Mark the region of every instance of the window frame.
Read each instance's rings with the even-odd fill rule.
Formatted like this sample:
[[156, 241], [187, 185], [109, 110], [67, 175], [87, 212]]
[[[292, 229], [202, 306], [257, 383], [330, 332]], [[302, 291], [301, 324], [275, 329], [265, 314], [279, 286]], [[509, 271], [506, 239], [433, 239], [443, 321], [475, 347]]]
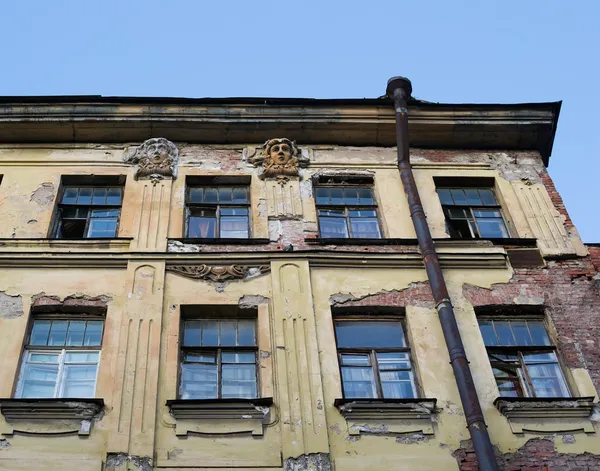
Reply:
[[[413, 398], [400, 398], [403, 399], [418, 399], [422, 397], [421, 389], [416, 372], [416, 365], [413, 358], [411, 346], [407, 338], [406, 319], [399, 316], [375, 314], [363, 313], [365, 314], [338, 314], [333, 317], [333, 323], [336, 351], [342, 391], [342, 397], [345, 399], [368, 400], [390, 400], [398, 398], [385, 398], [383, 392], [383, 387], [381, 379], [381, 373], [377, 357], [377, 353], [406, 353], [411, 367], [409, 371], [413, 394]], [[405, 347], [339, 347], [336, 323], [341, 322], [398, 322], [402, 327], [404, 338]], [[342, 355], [347, 355], [357, 354], [368, 355], [370, 364], [368, 365], [373, 373], [373, 380], [375, 384], [375, 390], [378, 396], [374, 398], [358, 398], [346, 396], [342, 369], [349, 366], [343, 364]], [[386, 371], [408, 371], [403, 369], [401, 370], [383, 370]]]
[[[114, 184], [80, 184], [74, 183], [72, 184], [62, 184], [57, 199], [55, 222], [52, 228], [51, 234], [52, 238], [63, 240], [108, 239], [118, 238], [123, 205], [124, 193], [124, 185]], [[120, 189], [121, 201], [119, 204], [111, 204], [93, 205], [90, 201], [90, 204], [62, 203], [65, 192], [68, 188], [86, 189], [88, 188], [92, 190], [92, 199], [93, 197], [93, 190], [97, 188], [102, 188], [107, 190], [115, 188]], [[119, 211], [116, 222], [115, 233], [113, 237], [91, 237], [87, 236], [92, 218], [92, 210], [115, 210]], [[87, 208], [87, 215], [82, 237], [74, 238], [68, 238], [59, 236], [63, 219], [72, 220], [83, 220], [83, 218], [63, 218], [62, 213], [64, 208]]]
[[[249, 183], [214, 184], [208, 183], [206, 184], [186, 184], [185, 193], [185, 206], [184, 229], [185, 238], [193, 239], [189, 236], [189, 221], [192, 216], [192, 211], [194, 208], [205, 209], [215, 209], [215, 237], [209, 237], [203, 238], [199, 237], [192, 238], [202, 240], [205, 239], [235, 239], [244, 240], [252, 237], [251, 187]], [[219, 201], [215, 203], [193, 202], [190, 199], [191, 190], [202, 187], [202, 189], [213, 188], [217, 190], [217, 194], [220, 188], [245, 188], [247, 199], [247, 203], [222, 203]], [[247, 230], [247, 236], [238, 238], [225, 237], [221, 237], [221, 206], [228, 208], [245, 208], [248, 212], [247, 217], [248, 221]]]
[[[201, 398], [201, 400], [223, 400], [222, 393], [222, 353], [237, 353], [252, 352], [254, 355], [256, 398], [233, 398], [243, 400], [256, 399], [261, 397], [260, 376], [258, 329], [258, 318], [255, 316], [241, 316], [225, 316], [221, 317], [213, 316], [188, 316], [182, 317], [180, 322], [178, 362], [177, 387], [176, 396], [178, 400], [199, 400], [195, 398], [185, 399], [182, 398], [183, 377], [183, 367], [186, 355], [192, 353], [215, 353], [215, 364], [217, 367], [217, 397], [209, 398]], [[233, 320], [252, 320], [254, 323], [254, 346], [184, 346], [185, 323], [189, 321], [230, 321]], [[197, 362], [196, 364], [210, 364]], [[252, 364], [250, 363], [239, 363], [242, 364]], [[224, 398], [227, 400], [232, 398]]]
[[[84, 353], [98, 353], [96, 365], [96, 373], [94, 381], [94, 396], [91, 398], [96, 398], [96, 393], [105, 332], [106, 332], [106, 318], [104, 315], [86, 314], [78, 314], [59, 314], [33, 315], [29, 321], [27, 327], [27, 334], [24, 340], [19, 363], [18, 375], [15, 384], [13, 392], [13, 397], [17, 399], [23, 399], [24, 377], [25, 368], [29, 357], [32, 353], [51, 354], [58, 353], [59, 357], [58, 365], [57, 378], [52, 399], [60, 400], [65, 399], [71, 399], [70, 397], [57, 395], [64, 387], [65, 379], [63, 376], [64, 368], [66, 361], [66, 354], [71, 352]], [[99, 344], [94, 346], [84, 345], [78, 346], [56, 345], [31, 345], [31, 336], [33, 332], [34, 323], [39, 320], [62, 321], [102, 321], [102, 333], [100, 339]], [[81, 364], [79, 363], [68, 363], [71, 364]], [[90, 363], [80, 363], [83, 364], [92, 364]]]
[[[447, 231], [450, 236], [466, 240], [487, 239], [491, 237], [482, 237], [477, 218], [474, 214], [474, 210], [487, 210], [491, 209], [496, 210], [500, 213], [501, 219], [508, 238], [511, 238], [511, 231], [504, 214], [503, 208], [498, 198], [496, 189], [493, 185], [487, 186], [485, 184], [465, 185], [460, 186], [460, 184], [453, 185], [449, 184], [436, 185], [436, 193], [442, 209], [447, 227]], [[496, 202], [496, 205], [483, 205], [457, 204], [449, 205], [442, 202], [438, 190], [469, 190], [489, 190], [492, 194]], [[472, 237], [469, 239], [463, 237], [453, 236], [450, 221], [457, 220], [449, 216], [449, 208], [458, 208], [468, 210], [470, 217], [476, 228], [478, 234], [474, 235], [471, 225], [467, 224]]]
[[[385, 239], [382, 222], [378, 208], [379, 208], [376, 195], [374, 181], [366, 182], [362, 181], [358, 182], [348, 181], [343, 180], [337, 181], [329, 181], [317, 182], [313, 185], [315, 205], [316, 209], [318, 233], [320, 238], [327, 239], [336, 239], [336, 237], [325, 237], [321, 229], [320, 214], [320, 210], [343, 210], [344, 216], [339, 218], [345, 220], [348, 237], [338, 237], [341, 239], [362, 239], [358, 237], [354, 237], [349, 211], [371, 210], [375, 212], [375, 216], [379, 233], [379, 237], [375, 238], [364, 238], [367, 239]], [[368, 188], [372, 192], [373, 205], [323, 204], [317, 202], [317, 190], [320, 188], [339, 188], [343, 190], [345, 188]]]
[[[574, 397], [574, 392], [568, 379], [561, 355], [551, 336], [548, 323], [545, 317], [528, 315], [516, 316], [494, 316], [484, 315], [477, 318], [479, 328], [481, 322], [509, 322], [513, 321], [520, 322], [525, 321], [540, 322], [543, 326], [550, 345], [485, 345], [485, 340], [482, 336], [488, 359], [500, 397], [507, 398], [515, 397], [520, 398], [535, 398]], [[529, 366], [537, 364], [556, 364], [568, 396], [538, 396], [529, 373]], [[516, 357], [518, 362], [503, 362], [507, 364], [516, 365], [517, 370], [515, 378], [518, 382], [517, 396], [502, 395], [494, 369], [501, 369], [502, 360], [491, 361], [490, 355], [511, 355]], [[524, 355], [536, 353], [545, 354], [552, 353], [557, 361], [535, 362], [527, 362]], [[494, 324], [494, 332], [498, 335]]]

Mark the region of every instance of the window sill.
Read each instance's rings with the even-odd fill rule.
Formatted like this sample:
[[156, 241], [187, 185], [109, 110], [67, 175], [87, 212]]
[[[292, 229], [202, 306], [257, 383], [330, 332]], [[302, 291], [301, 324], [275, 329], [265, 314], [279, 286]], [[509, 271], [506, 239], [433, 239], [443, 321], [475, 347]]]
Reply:
[[304, 240], [307, 244], [322, 245], [356, 245], [360, 246], [369, 245], [409, 245], [413, 246], [418, 244], [417, 239], [382, 238], [377, 239], [369, 238], [305, 238]]
[[499, 412], [507, 418], [514, 433], [523, 433], [527, 431], [538, 433], [543, 432], [570, 432], [583, 431], [587, 433], [593, 433], [594, 429], [590, 419], [594, 405], [592, 397], [525, 398], [499, 397], [493, 402]]
[[68, 433], [76, 432], [80, 435], [86, 436], [90, 434], [92, 421], [100, 419], [104, 406], [104, 400], [93, 398], [32, 399], [6, 398], [0, 400], [0, 412], [5, 418], [7, 428], [1, 431], [2, 435], [11, 435], [15, 432], [47, 434]]
[[179, 242], [184, 244], [207, 245], [265, 245], [271, 242], [269, 238], [169, 238], [167, 242]]
[[96, 238], [74, 239], [42, 238], [19, 238], [15, 239], [7, 238], [0, 239], [0, 247], [4, 249], [56, 249], [67, 248], [71, 251], [86, 251], [90, 249], [115, 249], [128, 250], [133, 237], [120, 237], [118, 238]]
[[399, 433], [421, 433], [425, 435], [433, 435], [433, 417], [437, 412], [436, 406], [437, 398], [415, 398], [413, 399], [336, 399], [333, 403], [348, 422], [350, 435], [358, 435], [362, 433], [376, 434]]
[[167, 420], [167, 425], [174, 426], [176, 436], [185, 436], [190, 432], [205, 434], [219, 434], [250, 433], [254, 436], [262, 436], [264, 432], [264, 427], [270, 419], [273, 402], [273, 398], [257, 398], [255, 399], [185, 399], [167, 400], [166, 405], [173, 420]]

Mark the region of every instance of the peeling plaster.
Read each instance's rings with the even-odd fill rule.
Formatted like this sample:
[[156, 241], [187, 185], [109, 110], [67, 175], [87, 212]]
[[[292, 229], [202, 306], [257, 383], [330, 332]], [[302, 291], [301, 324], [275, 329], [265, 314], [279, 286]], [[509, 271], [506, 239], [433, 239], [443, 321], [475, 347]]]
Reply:
[[11, 319], [17, 318], [23, 316], [23, 308], [22, 299], [21, 295], [9, 295], [4, 291], [0, 291], [0, 318]]
[[42, 206], [47, 206], [51, 204], [54, 200], [54, 185], [50, 182], [44, 182], [31, 194], [30, 201], [34, 202]]
[[409, 444], [426, 442], [430, 441], [428, 437], [422, 433], [417, 433], [401, 434], [396, 437], [395, 442], [401, 444]]
[[248, 309], [255, 308], [261, 304], [265, 304], [269, 302], [269, 298], [259, 295], [245, 295], [240, 298], [238, 302], [238, 306], [242, 309]]
[[10, 442], [6, 439], [0, 439], [0, 451], [8, 448], [11, 446]]
[[106, 469], [118, 469], [123, 467], [127, 463], [127, 470], [148, 471], [153, 471], [152, 458], [148, 457], [142, 457], [134, 455], [129, 455], [125, 453], [108, 453], [106, 461]]
[[303, 454], [296, 458], [287, 458], [284, 462], [284, 471], [330, 471], [332, 470], [330, 457], [328, 453], [313, 453], [309, 454]]

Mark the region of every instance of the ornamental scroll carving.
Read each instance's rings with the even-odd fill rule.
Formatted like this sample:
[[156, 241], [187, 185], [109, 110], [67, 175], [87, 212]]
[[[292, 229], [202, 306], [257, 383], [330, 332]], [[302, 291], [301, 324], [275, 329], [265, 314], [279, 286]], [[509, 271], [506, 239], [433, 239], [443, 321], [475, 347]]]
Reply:
[[186, 277], [194, 279], [198, 279], [220, 283], [231, 280], [240, 280], [252, 278], [261, 275], [270, 271], [270, 265], [250, 266], [235, 265], [225, 266], [211, 266], [203, 264], [196, 266], [167, 266], [165, 270], [171, 271]]
[[282, 185], [289, 181], [289, 177], [295, 177], [299, 176], [299, 168], [308, 166], [309, 159], [302, 154], [297, 147], [295, 142], [285, 138], [275, 138], [266, 141], [262, 148], [262, 154], [250, 156], [247, 161], [256, 167], [260, 167], [259, 178], [264, 179], [275, 179]]
[[125, 163], [137, 164], [138, 166], [135, 176], [136, 179], [150, 179], [155, 183], [165, 178], [176, 178], [177, 174], [177, 166], [179, 158], [179, 151], [175, 144], [164, 138], [153, 138], [147, 140], [124, 157]]

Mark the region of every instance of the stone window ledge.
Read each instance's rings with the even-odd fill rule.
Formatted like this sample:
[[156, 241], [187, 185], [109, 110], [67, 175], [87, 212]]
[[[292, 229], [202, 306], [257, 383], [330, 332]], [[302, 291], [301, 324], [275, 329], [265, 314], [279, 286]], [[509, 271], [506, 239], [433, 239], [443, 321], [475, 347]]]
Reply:
[[514, 433], [535, 432], [570, 432], [583, 431], [587, 433], [593, 433], [594, 429], [590, 419], [594, 406], [593, 397], [524, 398], [499, 397], [493, 402], [499, 412], [507, 418]]
[[89, 435], [92, 421], [101, 418], [104, 407], [104, 400], [95, 398], [27, 399], [6, 398], [0, 400], [0, 412], [5, 418], [6, 426], [1, 433], [5, 435], [12, 435], [15, 431], [27, 433], [52, 434], [76, 432], [80, 435]]
[[0, 248], [5, 249], [31, 249], [29, 250], [66, 249], [80, 251], [95, 249], [107, 249], [124, 251], [129, 250], [133, 237], [119, 237], [117, 238], [93, 238], [71, 239], [45, 238], [17, 238], [13, 239], [5, 238], [0, 238]]
[[241, 399], [187, 399], [167, 400], [166, 405], [173, 420], [167, 423], [174, 427], [176, 436], [184, 436], [191, 432], [203, 434], [228, 434], [249, 432], [254, 436], [262, 436], [264, 432], [264, 427], [270, 421], [273, 398]]
[[419, 433], [432, 436], [434, 416], [437, 412], [436, 406], [437, 398], [415, 398], [413, 399], [335, 399], [334, 404], [349, 424], [349, 435], [358, 435], [362, 433], [377, 434], [386, 434], [391, 433], [396, 434]]

